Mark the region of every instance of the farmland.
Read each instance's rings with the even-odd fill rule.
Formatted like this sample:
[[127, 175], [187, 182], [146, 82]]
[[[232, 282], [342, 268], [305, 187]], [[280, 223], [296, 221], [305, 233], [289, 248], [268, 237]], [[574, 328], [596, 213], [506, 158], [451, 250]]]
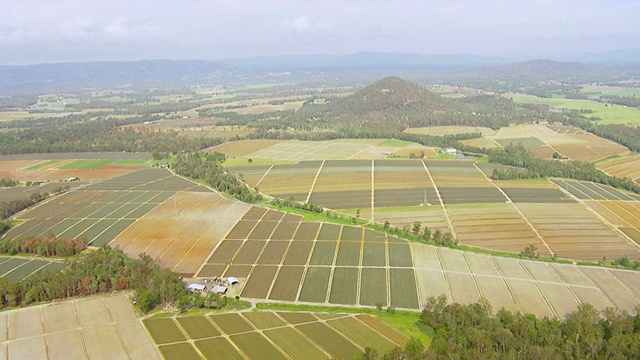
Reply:
[[[626, 255], [637, 259], [638, 250], [621, 230], [612, 229], [607, 216], [613, 216], [597, 202], [591, 206], [581, 200], [616, 201], [629, 212], [634, 213], [633, 202], [640, 200], [640, 196], [598, 184], [570, 180], [536, 181], [492, 181], [487, 177], [486, 166], [465, 160], [333, 160], [329, 161], [303, 161], [294, 165], [274, 165], [260, 176], [259, 186], [264, 193], [287, 199], [291, 197], [299, 201], [306, 201], [332, 209], [338, 209], [354, 216], [359, 212], [362, 218], [380, 223], [387, 221], [396, 227], [410, 226], [417, 221], [431, 229], [451, 232], [463, 244], [509, 252], [519, 252], [529, 245], [535, 245], [540, 253], [549, 256], [555, 255], [574, 259], [599, 260], [604, 256], [615, 258]], [[638, 228], [636, 221], [628, 222], [630, 215], [624, 213], [627, 222], [616, 221], [614, 226]], [[311, 258], [310, 265], [327, 265], [330, 260], [319, 260], [318, 256]], [[232, 169], [237, 172], [250, 167]], [[324, 226], [320, 239], [326, 231]], [[541, 209], [552, 209], [541, 213]]]
[[446, 295], [450, 301], [461, 303], [473, 303], [483, 297], [491, 303], [494, 311], [504, 308], [511, 311], [529, 312], [541, 316], [556, 316], [563, 318], [568, 312], [575, 311], [579, 303], [590, 303], [600, 310], [614, 305], [621, 309], [631, 310], [638, 305], [638, 291], [633, 284], [640, 280], [636, 272], [631, 271], [538, 262], [497, 257], [417, 244], [412, 244], [412, 249], [418, 286], [419, 297], [422, 302], [429, 296]]
[[184, 359], [187, 355], [196, 358], [217, 359], [221, 357], [232, 359], [252, 358], [279, 359], [293, 358], [318, 359], [350, 359], [364, 352], [365, 347], [371, 347], [381, 353], [386, 353], [395, 347], [403, 345], [407, 340], [399, 333], [369, 315], [332, 314], [328, 319], [324, 313], [256, 311], [250, 310], [241, 312], [220, 315], [214, 314], [167, 318], [150, 318], [143, 321], [155, 342], [166, 359]]
[[160, 359], [161, 356], [148, 333], [135, 313], [130, 300], [126, 294], [116, 294], [107, 296], [93, 297], [6, 311], [0, 314], [0, 323], [5, 330], [0, 333], [0, 344], [3, 349], [3, 355], [9, 358], [43, 358], [58, 359], [81, 358], [118, 358], [141, 359]]
[[51, 271], [56, 272], [64, 269], [66, 265], [60, 262], [41, 259], [36, 259], [21, 257], [0, 256], [0, 276], [3, 277], [12, 282], [16, 282], [21, 279], [31, 276], [31, 275], [41, 271]]
[[593, 161], [606, 158], [614, 155], [626, 153], [628, 150], [623, 146], [573, 127], [556, 125], [519, 125], [500, 129], [495, 135], [487, 137], [498, 142], [504, 146], [510, 143], [516, 144], [521, 143], [539, 157], [546, 158], [551, 158], [554, 152], [556, 152], [571, 159], [581, 161]]
[[630, 107], [614, 105], [610, 106], [608, 104], [591, 100], [570, 99], [548, 98], [541, 98], [533, 96], [521, 94], [508, 94], [504, 96], [511, 98], [516, 102], [540, 104], [548, 105], [559, 109], [588, 110], [592, 112], [592, 115], [601, 119], [598, 123], [607, 124], [637, 124], [640, 119], [640, 110]]
[[[198, 277], [225, 276], [234, 276], [247, 279], [240, 294], [244, 297], [293, 302], [326, 303], [344, 305], [360, 305], [373, 306], [379, 301], [400, 308], [418, 308], [418, 301], [409, 245], [406, 241], [390, 238], [385, 235], [358, 227], [321, 223], [302, 222], [300, 218], [284, 218], [280, 212], [253, 207], [219, 245], [199, 272]], [[262, 236], [253, 236], [260, 231]]]
[[628, 178], [640, 183], [640, 155], [634, 154], [630, 154], [627, 156], [616, 157], [596, 164], [598, 168], [607, 173], [622, 178]]

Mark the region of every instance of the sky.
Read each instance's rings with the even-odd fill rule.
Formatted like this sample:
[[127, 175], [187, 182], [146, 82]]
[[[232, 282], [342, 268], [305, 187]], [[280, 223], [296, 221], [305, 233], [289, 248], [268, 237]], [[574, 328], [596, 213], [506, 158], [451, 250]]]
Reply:
[[0, 64], [29, 64], [49, 62], [158, 59], [222, 59], [272, 55], [350, 54], [363, 51], [428, 55], [445, 54], [495, 56], [511, 59], [520, 58], [561, 57], [623, 49], [640, 48], [640, 1], [636, 0], [463, 0], [459, 1], [397, 0], [152, 0], [0, 0]]

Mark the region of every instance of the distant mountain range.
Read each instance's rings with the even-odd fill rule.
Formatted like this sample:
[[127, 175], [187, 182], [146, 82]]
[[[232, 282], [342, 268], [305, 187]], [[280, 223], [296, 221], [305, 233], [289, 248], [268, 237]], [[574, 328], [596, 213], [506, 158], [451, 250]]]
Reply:
[[409, 78], [430, 77], [456, 79], [490, 79], [504, 81], [547, 81], [552, 80], [574, 82], [598, 81], [622, 78], [640, 73], [640, 50], [627, 50], [585, 56], [584, 59], [606, 62], [610, 65], [544, 60], [537, 60], [513, 63], [505, 59], [492, 57], [448, 55], [425, 56], [413, 54], [396, 54], [365, 52], [348, 55], [282, 56], [257, 57], [245, 59], [228, 59], [220, 61], [194, 61], [150, 60], [146, 61], [67, 63], [12, 66], [0, 66], [0, 93], [25, 93], [55, 91], [75, 91], [79, 89], [109, 88], [128, 86], [133, 87], [180, 86], [197, 84], [244, 83], [251, 82], [280, 81], [283, 77], [292, 82], [314, 78], [334, 78], [338, 75], [360, 76], [360, 81], [370, 82], [372, 78], [379, 78], [393, 74]]

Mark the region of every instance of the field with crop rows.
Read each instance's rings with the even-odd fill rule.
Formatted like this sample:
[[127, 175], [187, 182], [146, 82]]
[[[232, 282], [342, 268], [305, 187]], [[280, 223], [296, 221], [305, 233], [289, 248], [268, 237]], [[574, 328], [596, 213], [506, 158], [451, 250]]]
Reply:
[[3, 355], [10, 359], [72, 359], [86, 358], [97, 359], [116, 358], [139, 359], [160, 359], [161, 356], [149, 335], [135, 313], [129, 297], [125, 294], [117, 294], [66, 301], [20, 309], [10, 310], [0, 313], [0, 346], [3, 350]]
[[597, 167], [607, 173], [621, 178], [628, 178], [637, 182], [640, 180], [640, 156], [636, 154], [632, 154], [634, 155], [625, 156], [598, 163]]
[[[261, 181], [267, 181], [270, 194], [287, 198], [291, 196], [300, 200], [309, 197], [312, 203], [333, 209], [339, 209], [349, 214], [382, 223], [386, 221], [396, 227], [411, 226], [417, 221], [433, 230], [453, 231], [460, 243], [486, 248], [520, 253], [527, 245], [535, 245], [542, 254], [572, 257], [593, 260], [602, 250], [610, 256], [638, 256], [638, 250], [625, 242], [624, 230], [607, 230], [609, 224], [600, 217], [619, 217], [623, 211], [634, 213], [633, 202], [640, 200], [640, 196], [603, 185], [579, 181], [559, 179], [552, 181], [492, 181], [488, 178], [492, 170], [491, 166], [464, 160], [388, 160], [359, 160], [312, 162], [302, 162], [296, 165], [274, 165]], [[561, 213], [551, 225], [545, 225], [543, 220], [536, 218], [537, 213], [525, 209], [555, 208], [562, 209], [576, 209], [575, 216], [582, 216], [586, 228], [601, 229], [586, 238], [582, 232], [571, 236], [567, 235], [576, 228], [575, 221]], [[598, 203], [591, 207], [601, 215], [584, 213], [592, 211], [578, 200], [618, 201], [624, 209], [612, 215]], [[622, 221], [613, 222], [616, 226], [638, 228], [635, 220], [630, 221], [633, 215], [625, 214]], [[520, 131], [536, 132], [524, 126]], [[310, 265], [320, 265], [313, 258]], [[551, 226], [555, 228], [552, 233], [546, 229]], [[294, 189], [291, 193], [285, 193], [287, 188]], [[569, 130], [560, 128], [564, 132]]]
[[65, 263], [37, 258], [2, 256], [0, 256], [0, 277], [4, 277], [11, 282], [17, 282], [21, 279], [42, 271], [49, 271], [56, 272], [61, 270], [66, 267]]
[[150, 318], [143, 321], [148, 330], [166, 359], [183, 359], [187, 357], [213, 359], [242, 359], [246, 357], [254, 359], [331, 359], [352, 359], [356, 356], [363, 354], [366, 347], [370, 347], [381, 353], [386, 353], [394, 348], [405, 344], [407, 339], [396, 330], [368, 315], [332, 314], [328, 317], [323, 313], [258, 311], [253, 310], [227, 314], [166, 318]]
[[503, 308], [508, 310], [533, 313], [539, 316], [557, 316], [562, 318], [568, 313], [576, 310], [579, 303], [589, 303], [600, 309], [616, 305], [620, 309], [630, 310], [639, 304], [640, 290], [637, 285], [640, 277], [637, 272], [632, 271], [540, 262], [506, 258], [471, 253], [414, 243], [412, 247], [420, 301], [423, 305], [428, 297], [445, 294], [450, 302], [471, 303], [481, 298], [487, 299], [492, 305], [494, 313]]
[[505, 146], [510, 143], [515, 144], [521, 143], [539, 157], [546, 158], [551, 158], [554, 152], [556, 152], [573, 160], [584, 161], [593, 161], [628, 152], [628, 149], [621, 145], [569, 126], [555, 125], [519, 125], [499, 129], [496, 135], [488, 137]]
[[296, 302], [324, 303], [373, 306], [378, 302], [398, 307], [417, 308], [415, 277], [412, 270], [410, 246], [406, 241], [388, 237], [384, 234], [358, 227], [321, 223], [302, 222], [300, 218], [288, 217], [277, 211], [253, 207], [219, 245], [199, 272], [197, 277], [234, 276], [246, 280], [240, 294], [244, 297]]

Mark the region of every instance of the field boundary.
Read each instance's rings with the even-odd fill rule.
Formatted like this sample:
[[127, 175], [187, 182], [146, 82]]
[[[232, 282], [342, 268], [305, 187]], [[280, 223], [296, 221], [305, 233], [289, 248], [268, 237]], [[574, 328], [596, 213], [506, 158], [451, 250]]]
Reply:
[[454, 239], [458, 239], [452, 223], [449, 215], [444, 204], [443, 200], [438, 187], [437, 187], [433, 178], [425, 162], [421, 161], [422, 164], [424, 169], [427, 174], [428, 175], [439, 201], [448, 224], [449, 228]]
[[530, 228], [534, 232], [538, 238], [544, 245], [553, 257], [554, 253], [550, 247], [534, 226], [507, 194], [498, 186], [478, 167], [476, 163], [474, 163], [474, 167], [483, 175], [488, 182], [501, 192], [506, 199], [508, 203], [512, 205], [513, 208], [517, 211], [520, 216]]

